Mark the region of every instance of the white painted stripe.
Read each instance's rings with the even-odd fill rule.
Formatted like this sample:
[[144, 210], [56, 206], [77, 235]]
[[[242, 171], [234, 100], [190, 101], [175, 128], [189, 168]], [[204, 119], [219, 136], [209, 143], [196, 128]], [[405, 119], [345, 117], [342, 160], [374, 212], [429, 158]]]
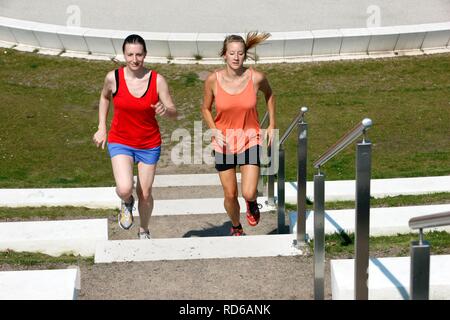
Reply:
[[21, 271], [8, 271], [0, 272], [0, 300], [75, 300], [77, 295], [76, 284], [79, 274], [77, 269], [63, 269], [61, 270], [43, 270]]
[[[55, 188], [33, 189], [0, 189], [0, 206], [13, 207], [42, 206], [82, 206], [90, 208], [120, 208], [120, 200], [116, 194], [114, 187], [100, 187], [98, 188]], [[412, 195], [442, 192], [450, 192], [450, 176], [442, 176], [440, 177], [406, 178], [390, 179], [375, 179], [371, 180], [371, 196], [378, 198], [389, 196], [402, 195]], [[325, 181], [325, 197], [326, 201], [342, 200], [355, 200], [355, 180], [344, 180], [342, 181]], [[285, 186], [286, 198], [286, 202], [291, 203], [296, 203], [297, 195], [296, 186], [296, 182], [287, 182]], [[195, 175], [185, 175], [187, 181], [185, 186], [193, 184], [197, 178], [197, 185], [201, 185], [202, 181]], [[307, 196], [313, 200], [313, 182], [307, 182]], [[213, 178], [212, 176], [206, 179], [208, 183], [212, 183]], [[177, 179], [170, 181], [178, 184]], [[275, 183], [275, 195], [277, 192], [277, 186]], [[160, 186], [163, 185], [161, 181]]]
[[91, 256], [95, 254], [95, 246], [97, 241], [104, 241], [108, 239], [108, 223], [107, 219], [86, 219], [82, 220], [35, 221], [19, 222], [8, 222], [0, 223], [0, 251], [9, 249], [19, 252], [39, 252], [54, 256], [58, 256], [64, 253], [73, 253], [74, 255]]
[[[440, 205], [415, 206], [403, 207], [371, 208], [370, 213], [370, 236], [393, 235], [400, 233], [406, 233], [413, 232], [408, 225], [409, 220], [414, 217], [448, 211], [450, 210], [450, 204], [444, 204]], [[325, 225], [325, 234], [331, 234], [343, 230], [346, 232], [355, 232], [355, 209], [346, 209], [344, 210], [326, 210]], [[309, 211], [306, 223], [306, 231], [310, 238], [314, 238], [314, 211]], [[290, 227], [291, 233], [297, 234], [297, 212], [289, 214], [290, 222]], [[433, 230], [445, 230], [450, 232], [450, 226], [427, 229], [424, 231]]]
[[[368, 279], [369, 296], [369, 300], [409, 300], [410, 296], [410, 257], [390, 257], [388, 258], [371, 258], [369, 261]], [[354, 259], [339, 259], [337, 260], [331, 260], [331, 276], [332, 300], [354, 300]], [[429, 296], [430, 300], [450, 300], [450, 294], [450, 255], [431, 255], [430, 262]]]
[[285, 256], [301, 255], [301, 250], [296, 249], [293, 245], [294, 235], [287, 235], [275, 235], [232, 237], [203, 237], [141, 240], [107, 241], [98, 242], [95, 257], [95, 263], [103, 263], [133, 261], [187, 260], [188, 259], [212, 259], [252, 257]]

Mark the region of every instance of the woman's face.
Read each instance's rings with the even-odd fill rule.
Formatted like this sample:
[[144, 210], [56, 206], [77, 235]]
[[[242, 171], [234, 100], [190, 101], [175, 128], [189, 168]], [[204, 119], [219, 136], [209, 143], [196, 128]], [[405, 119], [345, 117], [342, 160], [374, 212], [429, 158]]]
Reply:
[[224, 57], [227, 64], [230, 68], [234, 69], [238, 69], [242, 67], [244, 62], [245, 54], [245, 47], [243, 43], [239, 42], [231, 42], [227, 44], [227, 49]]
[[127, 67], [134, 71], [139, 69], [143, 67], [144, 65], [144, 61], [146, 54], [142, 45], [138, 43], [126, 43], [125, 48], [124, 55]]

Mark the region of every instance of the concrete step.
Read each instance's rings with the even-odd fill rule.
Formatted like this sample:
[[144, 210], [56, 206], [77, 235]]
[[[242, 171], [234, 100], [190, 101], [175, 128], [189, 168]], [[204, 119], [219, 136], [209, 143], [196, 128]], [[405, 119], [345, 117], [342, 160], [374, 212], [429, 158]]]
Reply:
[[75, 300], [80, 289], [79, 284], [79, 279], [80, 275], [78, 269], [72, 269], [48, 270], [16, 271], [8, 271], [0, 272], [0, 300]]
[[48, 207], [61, 206], [74, 206], [92, 208], [116, 208], [120, 207], [120, 200], [116, 195], [114, 187], [100, 187], [98, 188], [54, 188], [32, 189], [0, 189], [0, 206], [5, 207], [37, 207], [44, 206]]
[[286, 234], [288, 235], [266, 235], [235, 237], [230, 236], [222, 237], [203, 237], [181, 238], [152, 239], [148, 240], [127, 240], [105, 241], [98, 242], [95, 255], [95, 263], [106, 263], [117, 262], [140, 261], [181, 260], [200, 259], [217, 259], [247, 257], [290, 256], [303, 254], [300, 250], [296, 249], [293, 245], [294, 235]]
[[[370, 195], [375, 198], [381, 198], [389, 196], [408, 195], [414, 195], [444, 192], [450, 192], [450, 175], [448, 176], [422, 177], [408, 178], [380, 179], [371, 179]], [[325, 201], [336, 201], [355, 200], [355, 191], [356, 189], [355, 180], [341, 180], [337, 181], [325, 181]], [[297, 203], [297, 182], [287, 182], [285, 185], [285, 198], [287, 203]], [[314, 183], [311, 181], [307, 183], [307, 195], [312, 201], [314, 198]], [[275, 195], [277, 195], [277, 185], [275, 182]]]
[[[371, 258], [369, 261], [369, 268], [368, 272], [369, 276], [368, 284], [370, 300], [410, 300], [410, 257], [389, 257], [387, 258]], [[354, 299], [354, 259], [339, 259], [330, 261], [331, 269], [331, 278], [332, 300], [350, 300]], [[429, 296], [430, 300], [450, 300], [450, 255], [432, 255], [430, 258], [430, 265]]]
[[[400, 233], [407, 233], [412, 232], [408, 225], [409, 219], [418, 216], [442, 212], [450, 210], [450, 204], [444, 204], [440, 205], [415, 206], [403, 207], [371, 208], [370, 213], [370, 236], [393, 235]], [[330, 234], [343, 231], [348, 232], [354, 232], [355, 228], [355, 209], [346, 209], [342, 210], [326, 210], [325, 215], [325, 233]], [[306, 231], [310, 239], [314, 237], [314, 211], [307, 211]], [[297, 230], [297, 212], [291, 212], [289, 215], [290, 232], [296, 234]], [[432, 228], [425, 230], [444, 230], [450, 233], [450, 225], [444, 227]]]
[[[33, 189], [0, 189], [0, 206], [9, 207], [48, 206], [81, 206], [91, 208], [119, 208], [120, 202], [115, 192], [115, 187], [100, 187], [98, 188], [55, 188]], [[406, 178], [390, 179], [375, 179], [371, 180], [371, 196], [378, 198], [380, 197], [400, 195], [423, 194], [441, 192], [450, 192], [450, 176], [442, 176], [440, 177]], [[344, 180], [342, 181], [326, 181], [325, 186], [325, 197], [326, 201], [342, 200], [354, 200], [355, 196], [355, 180]], [[202, 175], [177, 175], [177, 179], [166, 178], [169, 176], [162, 176], [159, 186], [165, 186], [169, 185], [175, 187], [175, 184], [181, 184], [180, 180], [180, 176], [184, 176], [186, 180], [186, 190], [176, 190], [175, 192], [189, 192], [188, 184], [202, 185], [203, 178], [208, 184], [215, 179], [212, 175], [207, 175], [207, 179]], [[286, 202], [292, 203], [296, 203], [296, 182], [288, 182], [285, 184], [286, 196]], [[307, 182], [307, 196], [313, 200], [313, 182]], [[275, 184], [275, 195], [277, 190]]]
[[85, 256], [93, 256], [95, 252], [96, 241], [108, 240], [108, 226], [107, 219], [86, 219], [83, 220], [34, 221], [20, 222], [8, 222], [0, 223], [0, 251], [11, 250], [19, 252], [38, 252], [53, 256], [58, 256], [64, 253]]
[[[203, 199], [190, 199], [168, 200], [154, 200], [154, 207], [152, 215], [156, 216], [167, 215], [184, 215], [197, 214], [195, 215], [204, 214], [222, 214], [226, 212], [224, 208], [224, 198], [207, 198]], [[265, 198], [261, 197], [257, 199], [258, 203], [262, 205], [260, 212], [267, 212], [272, 210], [276, 210], [276, 208], [267, 204]], [[241, 209], [241, 213], [246, 211], [246, 206], [245, 199], [239, 197], [238, 199]], [[136, 210], [132, 212], [135, 217], [139, 215], [137, 202], [135, 205]]]
[[[221, 184], [219, 176], [216, 172], [213, 174], [195, 174], [161, 175], [156, 174], [153, 186], [154, 188], [165, 187], [175, 187], [198, 186], [220, 186]], [[241, 179], [241, 174], [237, 172], [237, 182], [240, 183]], [[136, 175], [133, 180], [136, 181]]]

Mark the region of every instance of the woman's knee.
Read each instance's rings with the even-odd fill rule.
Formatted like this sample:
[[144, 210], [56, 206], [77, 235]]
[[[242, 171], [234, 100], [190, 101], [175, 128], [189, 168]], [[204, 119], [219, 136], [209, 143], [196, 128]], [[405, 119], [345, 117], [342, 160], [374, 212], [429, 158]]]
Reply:
[[152, 199], [152, 188], [147, 188], [144, 190], [143, 190], [139, 188], [139, 189], [136, 190], [137, 195], [140, 201], [148, 202], [149, 201]]
[[123, 186], [118, 186], [116, 187], [116, 191], [119, 197], [123, 199], [126, 199], [131, 197], [133, 190], [132, 186], [121, 185]]
[[237, 200], [238, 196], [237, 190], [231, 190], [227, 191], [224, 191], [224, 197], [226, 201], [233, 201]]
[[242, 195], [245, 200], [250, 201], [254, 201], [256, 199], [257, 195], [257, 190], [255, 189], [249, 189], [245, 190], [242, 190]]

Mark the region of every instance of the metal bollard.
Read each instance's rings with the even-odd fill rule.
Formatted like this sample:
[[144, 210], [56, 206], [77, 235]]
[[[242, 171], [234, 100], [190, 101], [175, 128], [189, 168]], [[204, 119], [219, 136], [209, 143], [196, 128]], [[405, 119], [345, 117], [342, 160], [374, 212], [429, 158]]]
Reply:
[[318, 174], [314, 176], [314, 300], [324, 300], [324, 285], [325, 263], [325, 243], [324, 220], [325, 211], [324, 206], [325, 196], [325, 176], [319, 172]]
[[420, 231], [420, 240], [411, 242], [410, 254], [411, 258], [410, 275], [410, 300], [429, 300], [429, 285], [430, 263], [430, 246], [428, 242], [423, 240], [423, 233], [421, 228]]
[[279, 234], [284, 233], [286, 223], [285, 222], [285, 151], [281, 145], [279, 151], [279, 161], [277, 185], [277, 202], [278, 224], [277, 229]]
[[306, 194], [307, 160], [307, 123], [304, 122], [302, 117], [298, 124], [299, 128], [298, 133], [297, 156], [297, 225], [297, 246], [302, 247], [306, 245]]
[[356, 194], [355, 235], [355, 277], [354, 281], [355, 289], [355, 300], [368, 300], [368, 277], [369, 255], [369, 243], [370, 221], [370, 190], [371, 168], [371, 143], [364, 140], [357, 144], [356, 161]]

